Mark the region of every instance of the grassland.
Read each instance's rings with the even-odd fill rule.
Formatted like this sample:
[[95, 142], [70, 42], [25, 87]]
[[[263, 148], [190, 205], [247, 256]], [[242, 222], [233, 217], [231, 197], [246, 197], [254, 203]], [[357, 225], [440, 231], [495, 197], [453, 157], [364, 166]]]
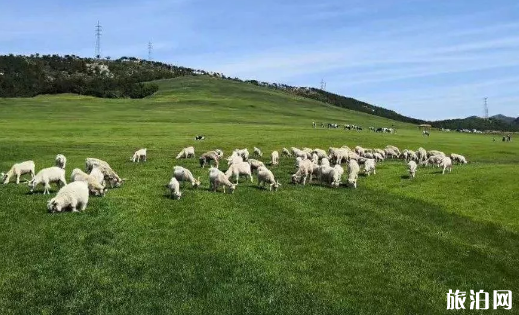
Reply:
[[[27, 99], [0, 99], [0, 170], [5, 171], [15, 162], [33, 158], [38, 169], [52, 165], [55, 154], [62, 153], [68, 157], [67, 177], [73, 167], [83, 168], [85, 157], [97, 157], [107, 160], [120, 175], [130, 179], [122, 188], [109, 191], [105, 198], [92, 198], [85, 213], [46, 214], [46, 195], [28, 195], [28, 186], [11, 184], [0, 187], [0, 314], [283, 314], [446, 314], [446, 294], [449, 289], [489, 291], [500, 289], [519, 291], [519, 197], [519, 142], [492, 142], [491, 136], [433, 132], [430, 138], [422, 137], [414, 126], [346, 110], [241, 83], [198, 77], [159, 81], [160, 89], [155, 96], [141, 100], [109, 100], [71, 95], [43, 96]], [[173, 158], [183, 146], [194, 145], [198, 153], [220, 147], [227, 155], [233, 148], [259, 146], [266, 152], [292, 146], [326, 147], [344, 145], [382, 147], [390, 143], [399, 147], [437, 149], [466, 155], [471, 164], [455, 167], [452, 173], [442, 176], [436, 168], [419, 169], [417, 178], [409, 181], [403, 161], [390, 161], [379, 164], [376, 175], [359, 179], [358, 190], [344, 187], [333, 189], [317, 185], [295, 186], [288, 183], [295, 164], [292, 159], [281, 158], [281, 165], [271, 168], [284, 186], [274, 194], [242, 180], [234, 195], [208, 192], [207, 169], [200, 169], [195, 159], [178, 161]], [[175, 164], [186, 166], [204, 181], [197, 191], [185, 187], [181, 201], [169, 200], [165, 188]], [[396, 135], [310, 128], [312, 121], [352, 123], [364, 126], [396, 126]], [[148, 163], [134, 164], [128, 161], [135, 148], [148, 147]], [[194, 134], [206, 134], [207, 140], [198, 143], [193, 140]]]

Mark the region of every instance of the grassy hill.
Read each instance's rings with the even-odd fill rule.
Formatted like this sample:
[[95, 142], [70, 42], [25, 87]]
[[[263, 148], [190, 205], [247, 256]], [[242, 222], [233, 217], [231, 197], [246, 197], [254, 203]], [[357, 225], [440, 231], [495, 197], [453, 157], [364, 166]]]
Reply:
[[[33, 158], [38, 169], [52, 165], [57, 152], [68, 157], [67, 178], [74, 167], [83, 168], [86, 156], [106, 159], [121, 176], [129, 179], [121, 188], [110, 190], [104, 198], [92, 197], [85, 213], [46, 214], [47, 195], [29, 194], [26, 185], [0, 185], [0, 253], [0, 313], [5, 314], [130, 314], [245, 314], [445, 314], [447, 290], [517, 290], [519, 250], [518, 176], [519, 142], [493, 142], [489, 135], [432, 132], [430, 137], [423, 137], [415, 126], [341, 108], [259, 86], [201, 76], [156, 81], [160, 91], [147, 99], [102, 99], [68, 94], [27, 98], [0, 99], [0, 169], [5, 172], [13, 163]], [[260, 146], [266, 162], [271, 151], [292, 146], [326, 148], [345, 145], [381, 148], [390, 143], [404, 149], [422, 147], [464, 154], [471, 163], [453, 168], [452, 173], [442, 176], [437, 168], [420, 168], [415, 180], [408, 180], [405, 162], [398, 160], [379, 163], [376, 176], [360, 177], [357, 190], [342, 186], [334, 189], [316, 184], [297, 186], [288, 183], [294, 170], [294, 159], [282, 158], [279, 166], [270, 168], [283, 185], [278, 192], [268, 192], [242, 179], [234, 195], [208, 192], [207, 169], [200, 169], [197, 160], [173, 160], [182, 147], [194, 144], [197, 154], [220, 147], [226, 156], [235, 148]], [[171, 177], [174, 164], [187, 167], [204, 181], [199, 189], [183, 188], [182, 200], [170, 200], [164, 187]], [[364, 126], [396, 126], [397, 134], [390, 134], [311, 128], [312, 121], [356, 124]], [[131, 154], [140, 147], [148, 147], [148, 163], [134, 164], [129, 161]], [[194, 142], [195, 134], [206, 134], [207, 141]]]

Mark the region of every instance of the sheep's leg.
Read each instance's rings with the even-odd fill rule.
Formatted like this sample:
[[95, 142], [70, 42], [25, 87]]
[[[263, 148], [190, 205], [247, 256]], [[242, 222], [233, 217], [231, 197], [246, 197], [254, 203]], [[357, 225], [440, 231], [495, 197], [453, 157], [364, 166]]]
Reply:
[[373, 174], [376, 174], [376, 169], [373, 169]]
[[17, 175], [16, 184], [19, 184], [20, 180], [20, 176], [22, 175], [18, 174], [17, 173], [16, 177]]
[[81, 204], [80, 211], [84, 211], [86, 209], [87, 205], [87, 203], [85, 202]]
[[49, 183], [45, 183], [44, 188], [44, 194], [50, 194], [49, 189], [50, 191], [50, 187]]
[[249, 174], [251, 183], [253, 183], [253, 179], [252, 174]]
[[223, 185], [223, 192], [225, 195], [225, 189], [226, 185]]
[[239, 182], [239, 174], [237, 174], [236, 177], [236, 184], [240, 183]]

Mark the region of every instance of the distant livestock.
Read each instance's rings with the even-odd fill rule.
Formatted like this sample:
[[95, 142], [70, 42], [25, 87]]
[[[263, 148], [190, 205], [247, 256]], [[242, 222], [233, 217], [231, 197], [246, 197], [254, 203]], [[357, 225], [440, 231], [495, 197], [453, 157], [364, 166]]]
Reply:
[[30, 174], [32, 179], [35, 175], [35, 163], [32, 161], [27, 161], [19, 163], [13, 165], [10, 170], [6, 173], [1, 173], [0, 176], [2, 178], [3, 184], [8, 184], [12, 176], [16, 176], [16, 184], [19, 184], [20, 180], [20, 177], [25, 174]]
[[179, 154], [176, 157], [176, 159], [185, 159], [195, 157], [195, 151], [194, 147], [190, 146], [191, 147], [187, 147], [181, 150]]
[[140, 162], [141, 160], [145, 162], [146, 162], [147, 154], [147, 149], [145, 148], [141, 149], [140, 149], [135, 152], [130, 160], [135, 163], [136, 162]]

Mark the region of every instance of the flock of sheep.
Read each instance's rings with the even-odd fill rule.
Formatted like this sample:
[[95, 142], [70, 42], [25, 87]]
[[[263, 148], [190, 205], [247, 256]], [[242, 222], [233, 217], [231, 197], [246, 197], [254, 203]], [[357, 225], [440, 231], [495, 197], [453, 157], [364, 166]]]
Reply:
[[[404, 159], [407, 163], [410, 178], [415, 178], [418, 165], [443, 167], [443, 175], [447, 170], [451, 172], [453, 163], [463, 164], [468, 163], [464, 156], [453, 153], [449, 156], [442, 152], [435, 150], [427, 151], [421, 147], [416, 151], [406, 149], [401, 152], [397, 147], [389, 145], [382, 149], [370, 149], [357, 146], [353, 150], [346, 146], [339, 148], [330, 147], [328, 151], [320, 149], [302, 148], [282, 148], [281, 155], [296, 158], [296, 171], [291, 178], [293, 184], [305, 184], [315, 179], [332, 187], [340, 186], [344, 171], [342, 164], [347, 162], [347, 185], [356, 188], [359, 173], [363, 171], [366, 175], [376, 174], [376, 164], [387, 159]], [[50, 194], [50, 183], [56, 183], [62, 186], [55, 197], [48, 201], [47, 208], [49, 212], [60, 212], [68, 207], [75, 212], [84, 210], [88, 203], [89, 195], [105, 196], [108, 184], [112, 188], [121, 186], [125, 179], [120, 178], [107, 162], [96, 158], [86, 158], [85, 163], [86, 172], [77, 168], [73, 170], [68, 185], [65, 177], [66, 157], [59, 153], [55, 159], [55, 166], [42, 169], [36, 175], [34, 162], [30, 161], [14, 164], [8, 172], [0, 175], [4, 184], [8, 184], [12, 177], [16, 175], [16, 183], [20, 184], [20, 177], [25, 174], [31, 174], [31, 180], [27, 181], [31, 192], [41, 183], [44, 187], [44, 194]], [[246, 176], [253, 182], [252, 173], [256, 172], [259, 186], [269, 185], [269, 190], [277, 190], [281, 184], [261, 160], [249, 158], [249, 152], [247, 148], [234, 150], [227, 160], [228, 169], [224, 172], [218, 169], [220, 162], [223, 158], [223, 151], [219, 149], [206, 152], [198, 158], [202, 168], [209, 164], [209, 189], [215, 191], [221, 186], [233, 193], [236, 188], [240, 176]], [[172, 198], [181, 199], [180, 183], [189, 182], [195, 188], [201, 185], [200, 178], [195, 178], [189, 169], [175, 165], [172, 180], [166, 185]], [[195, 158], [195, 147], [186, 147], [177, 155], [176, 159]], [[129, 159], [134, 162], [146, 161], [147, 149], [140, 149]], [[272, 151], [270, 165], [278, 165], [280, 156], [279, 151]], [[254, 146], [253, 157], [263, 157], [262, 151]], [[235, 184], [230, 180], [234, 178]]]

